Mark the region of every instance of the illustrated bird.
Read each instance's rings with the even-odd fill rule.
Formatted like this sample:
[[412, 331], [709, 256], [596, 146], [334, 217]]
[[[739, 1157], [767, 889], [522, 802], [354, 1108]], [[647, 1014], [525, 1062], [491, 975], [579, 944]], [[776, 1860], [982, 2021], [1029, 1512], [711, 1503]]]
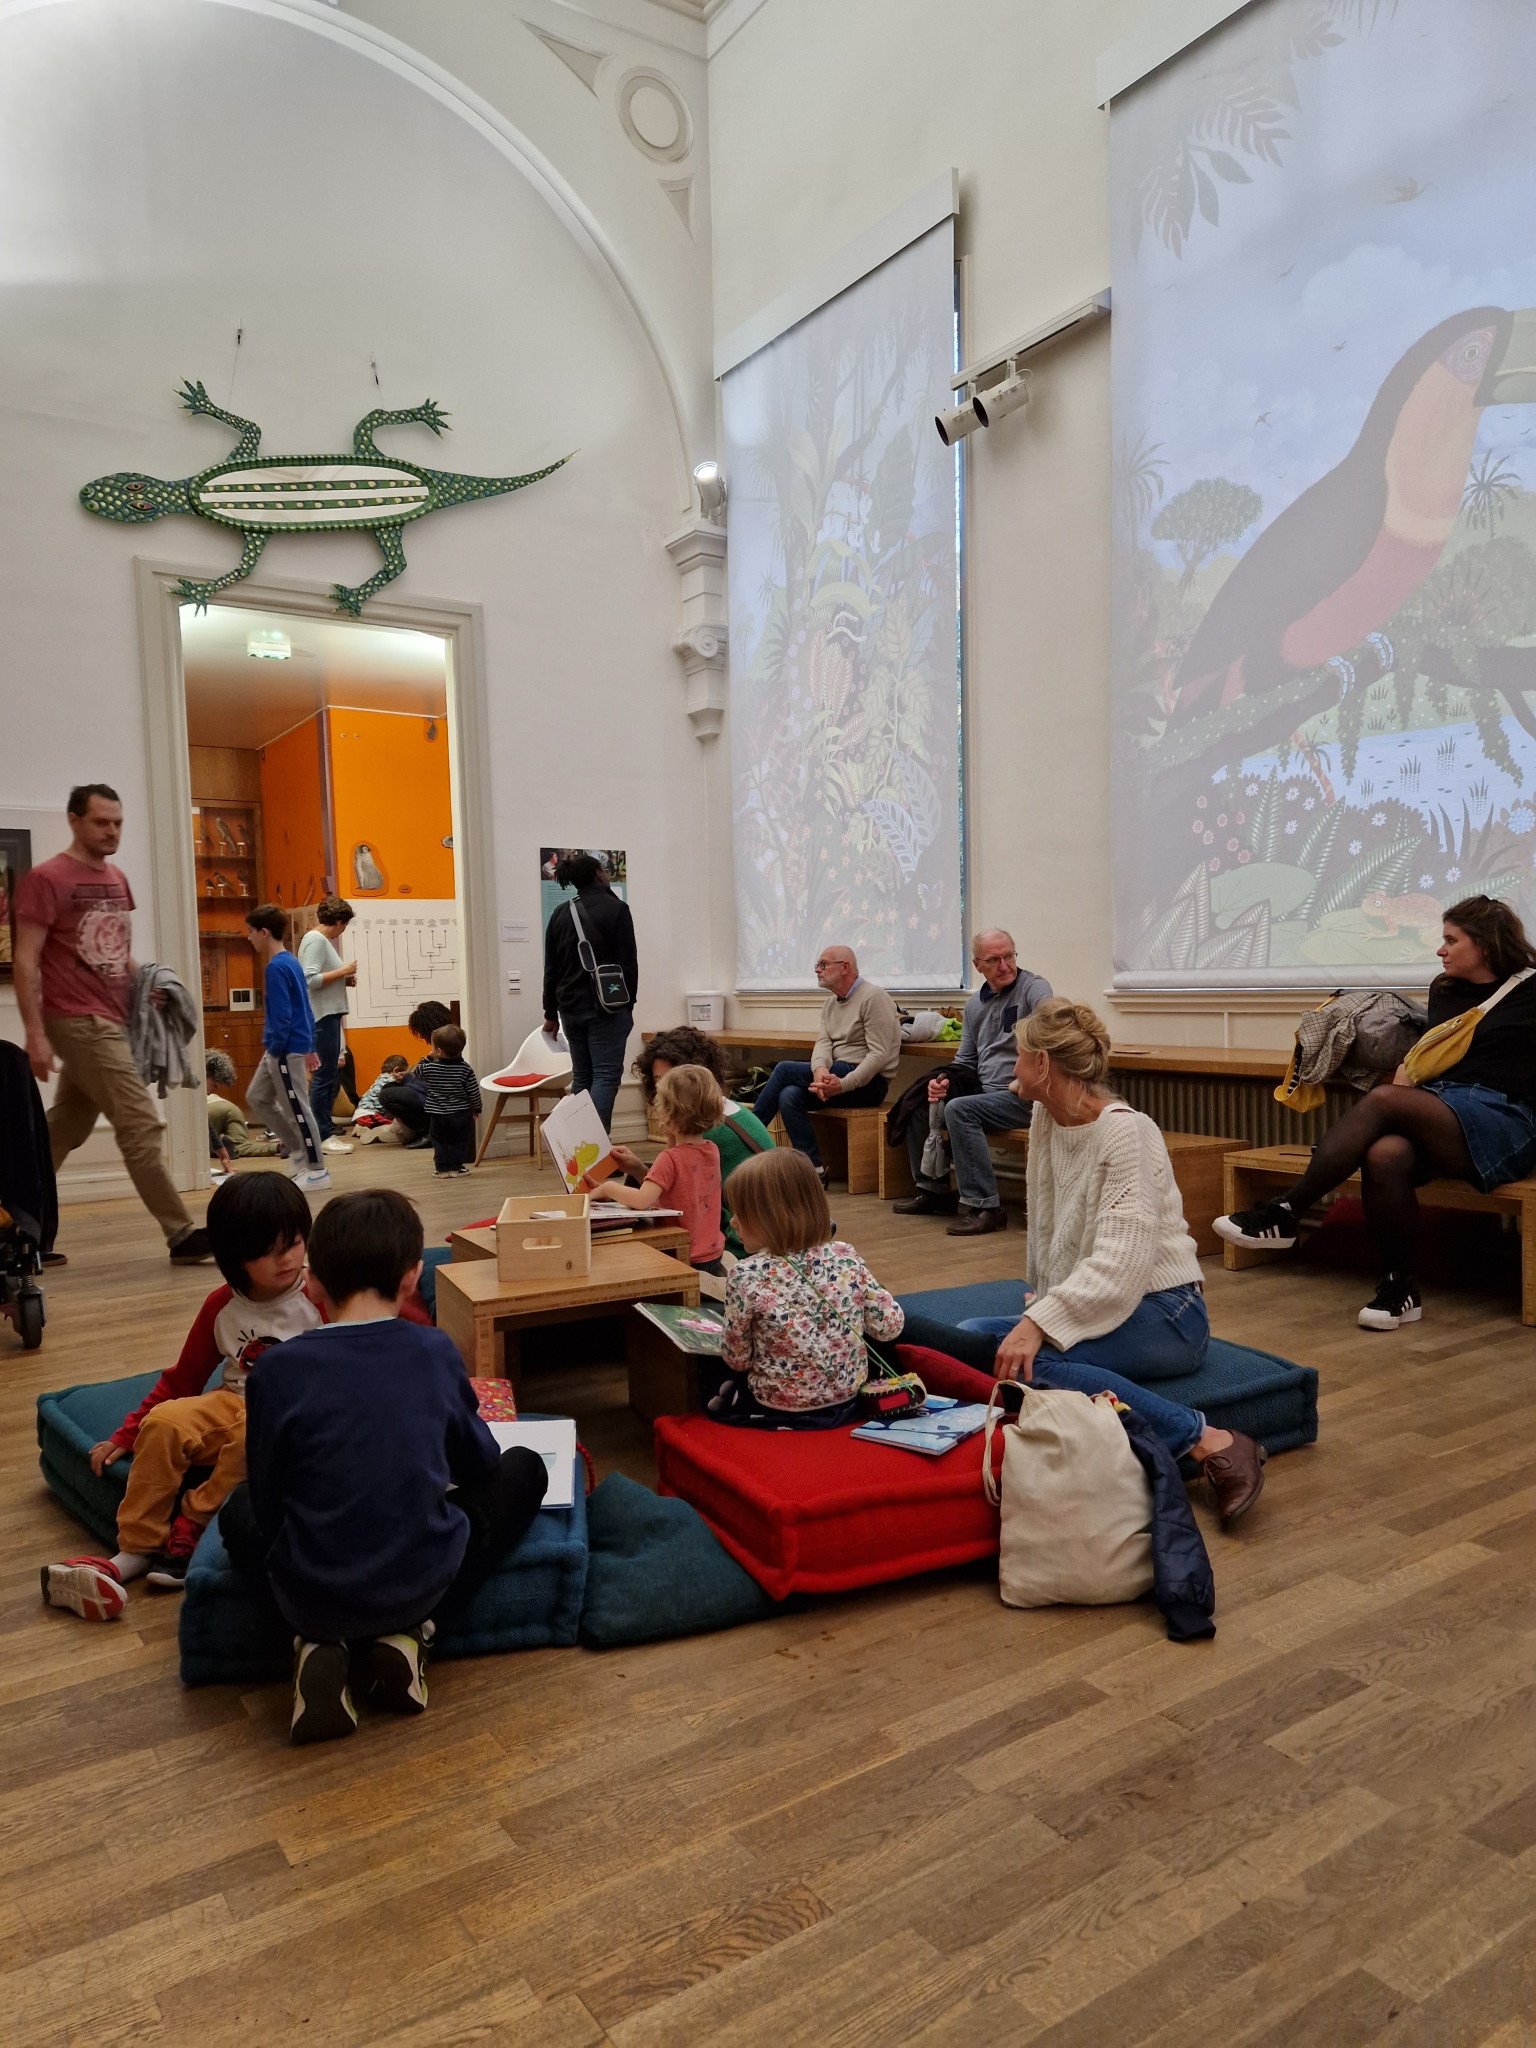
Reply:
[[1294, 262], [1285, 269], [1279, 273], [1277, 281], [1280, 281], [1289, 276], [1296, 267]]
[[1414, 177], [1397, 183], [1393, 195], [1386, 200], [1384, 204], [1399, 204], [1408, 203], [1416, 199], [1429, 189], [1429, 182], [1421, 183]]
[[359, 843], [355, 849], [353, 858], [355, 885], [359, 890], [377, 890], [383, 887], [384, 880], [373, 858], [371, 847], [366, 843]]
[[1269, 412], [1265, 411], [1258, 415], [1254, 423], [1255, 428], [1269, 424], [1271, 416]]
[[1483, 407], [1536, 403], [1536, 311], [1479, 307], [1443, 320], [1414, 343], [1384, 377], [1350, 452], [1265, 526], [1223, 584], [1185, 649], [1174, 680], [1176, 721], [1209, 708], [1213, 689], [1224, 707], [1242, 694], [1272, 689], [1302, 670], [1337, 662], [1379, 630], [1437, 564], [1459, 508]]

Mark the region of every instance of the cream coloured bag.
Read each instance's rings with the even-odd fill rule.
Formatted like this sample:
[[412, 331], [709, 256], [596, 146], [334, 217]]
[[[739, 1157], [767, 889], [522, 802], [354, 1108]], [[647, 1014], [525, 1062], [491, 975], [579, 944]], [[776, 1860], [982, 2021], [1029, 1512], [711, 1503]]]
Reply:
[[998, 1416], [999, 1381], [988, 1404], [982, 1472], [986, 1497], [1001, 1510], [1000, 1591], [1004, 1604], [1025, 1608], [1062, 1604], [1114, 1604], [1136, 1600], [1153, 1587], [1151, 1486], [1115, 1411], [1113, 1397], [1024, 1386], [1018, 1419], [1004, 1422], [1001, 1484], [993, 1474], [992, 1439]]

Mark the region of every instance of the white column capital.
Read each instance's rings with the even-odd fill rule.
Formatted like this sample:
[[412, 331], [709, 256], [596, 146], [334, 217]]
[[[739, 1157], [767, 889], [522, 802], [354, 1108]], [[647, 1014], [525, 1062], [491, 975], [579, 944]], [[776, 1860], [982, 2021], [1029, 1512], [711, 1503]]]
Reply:
[[665, 546], [680, 574], [683, 621], [671, 644], [684, 667], [686, 710], [700, 741], [716, 738], [722, 729], [727, 699], [726, 531], [712, 522], [699, 519], [668, 538]]

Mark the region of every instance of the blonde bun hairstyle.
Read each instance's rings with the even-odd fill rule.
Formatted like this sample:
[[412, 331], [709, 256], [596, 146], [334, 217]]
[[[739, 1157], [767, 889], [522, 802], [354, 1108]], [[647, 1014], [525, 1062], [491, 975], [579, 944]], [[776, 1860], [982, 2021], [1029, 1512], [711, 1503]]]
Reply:
[[1064, 1075], [1088, 1087], [1101, 1088], [1108, 1071], [1111, 1043], [1109, 1031], [1099, 1016], [1089, 1006], [1054, 996], [1037, 1006], [1027, 1017], [1020, 1019], [1015, 1028], [1016, 1041], [1021, 1049], [1047, 1053]]

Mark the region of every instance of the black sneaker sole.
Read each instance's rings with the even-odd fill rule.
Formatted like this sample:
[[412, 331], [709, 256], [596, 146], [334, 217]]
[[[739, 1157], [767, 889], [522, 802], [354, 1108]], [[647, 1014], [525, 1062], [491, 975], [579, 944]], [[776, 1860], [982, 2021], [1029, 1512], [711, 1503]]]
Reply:
[[349, 1658], [344, 1644], [321, 1644], [315, 1647], [295, 1677], [295, 1692], [301, 1710], [290, 1726], [290, 1742], [299, 1745], [338, 1738], [355, 1732], [357, 1721], [348, 1690]]
[[[369, 1698], [388, 1711], [413, 1715], [425, 1712], [427, 1703], [426, 1650], [421, 1648], [415, 1669], [406, 1654], [391, 1641], [376, 1639], [371, 1648], [369, 1663]], [[419, 1673], [421, 1698], [414, 1697], [411, 1688]]]

